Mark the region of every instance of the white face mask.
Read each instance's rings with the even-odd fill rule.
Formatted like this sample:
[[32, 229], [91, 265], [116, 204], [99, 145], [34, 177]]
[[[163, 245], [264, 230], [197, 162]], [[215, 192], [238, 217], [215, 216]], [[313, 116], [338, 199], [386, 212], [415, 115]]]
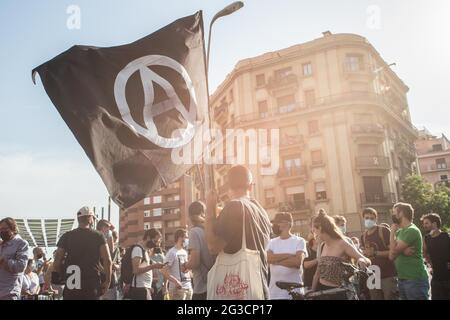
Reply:
[[371, 229], [375, 227], [376, 226], [376, 222], [373, 220], [369, 219], [365, 219], [364, 224], [365, 224], [365, 228], [367, 229]]
[[188, 248], [189, 242], [190, 241], [186, 238], [187, 239], [184, 239], [183, 243], [183, 247], [186, 248]]
[[344, 235], [346, 232], [346, 226], [344, 226], [346, 225], [342, 226], [339, 227]]

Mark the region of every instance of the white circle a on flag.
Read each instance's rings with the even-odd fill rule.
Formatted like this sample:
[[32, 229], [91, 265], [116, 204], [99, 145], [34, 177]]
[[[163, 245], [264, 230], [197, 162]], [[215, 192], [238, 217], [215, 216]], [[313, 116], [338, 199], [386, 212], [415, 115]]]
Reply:
[[[177, 148], [189, 143], [194, 136], [195, 132], [195, 123], [197, 115], [197, 103], [195, 91], [193, 84], [185, 68], [175, 60], [166, 56], [158, 55], [149, 55], [137, 59], [131, 62], [123, 69], [117, 75], [114, 86], [114, 94], [117, 105], [122, 118], [134, 131], [143, 136], [155, 144], [163, 148]], [[133, 118], [126, 97], [126, 85], [130, 77], [138, 70], [140, 73], [144, 94], [145, 104], [143, 110], [143, 117], [146, 127], [141, 126]], [[150, 66], [164, 66], [173, 69], [181, 75], [185, 82], [190, 95], [189, 110], [184, 107], [173, 87], [168, 81], [149, 69]], [[154, 121], [154, 116], [170, 110], [174, 107], [187, 122], [187, 127], [176, 129], [171, 138], [160, 136]], [[154, 105], [154, 92], [153, 81], [161, 86], [166, 93], [169, 99], [158, 104]]]

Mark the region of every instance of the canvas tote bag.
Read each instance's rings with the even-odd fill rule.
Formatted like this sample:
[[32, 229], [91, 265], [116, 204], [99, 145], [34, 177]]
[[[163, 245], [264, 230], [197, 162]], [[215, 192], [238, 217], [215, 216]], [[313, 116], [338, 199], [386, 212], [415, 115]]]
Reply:
[[[242, 245], [240, 250], [233, 254], [227, 254], [222, 251], [217, 257], [216, 262], [208, 273], [207, 290], [207, 300], [265, 300], [262, 281], [260, 254], [258, 250], [251, 250], [247, 248], [246, 240], [245, 215], [245, 206], [251, 207], [255, 205], [248, 199], [245, 198], [235, 199], [243, 204], [243, 218]], [[247, 212], [253, 212], [251, 209]]]

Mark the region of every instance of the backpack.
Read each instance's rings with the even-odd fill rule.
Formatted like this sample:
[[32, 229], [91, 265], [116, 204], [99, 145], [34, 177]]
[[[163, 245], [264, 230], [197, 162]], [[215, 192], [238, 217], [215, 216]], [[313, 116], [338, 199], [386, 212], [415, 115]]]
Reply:
[[131, 284], [134, 277], [133, 271], [132, 260], [132, 252], [135, 247], [139, 247], [142, 251], [143, 261], [145, 261], [145, 257], [146, 257], [144, 248], [142, 246], [138, 245], [133, 245], [129, 247], [128, 247], [121, 262], [121, 275], [122, 281], [125, 285], [129, 285]]
[[[386, 243], [384, 236], [383, 229], [388, 229], [380, 226], [375, 226], [377, 227], [378, 235], [381, 240], [384, 247], [384, 249], [389, 249], [389, 247]], [[363, 238], [364, 246], [368, 245], [367, 244], [367, 237], [368, 231], [365, 231], [363, 235]]]

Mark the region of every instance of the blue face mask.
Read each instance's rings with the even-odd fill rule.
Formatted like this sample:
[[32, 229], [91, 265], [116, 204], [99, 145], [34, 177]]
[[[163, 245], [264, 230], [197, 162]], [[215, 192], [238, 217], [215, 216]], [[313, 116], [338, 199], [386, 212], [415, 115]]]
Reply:
[[371, 229], [375, 227], [376, 226], [376, 222], [373, 220], [369, 219], [365, 219], [364, 224], [365, 222], [365, 228], [367, 229]]

